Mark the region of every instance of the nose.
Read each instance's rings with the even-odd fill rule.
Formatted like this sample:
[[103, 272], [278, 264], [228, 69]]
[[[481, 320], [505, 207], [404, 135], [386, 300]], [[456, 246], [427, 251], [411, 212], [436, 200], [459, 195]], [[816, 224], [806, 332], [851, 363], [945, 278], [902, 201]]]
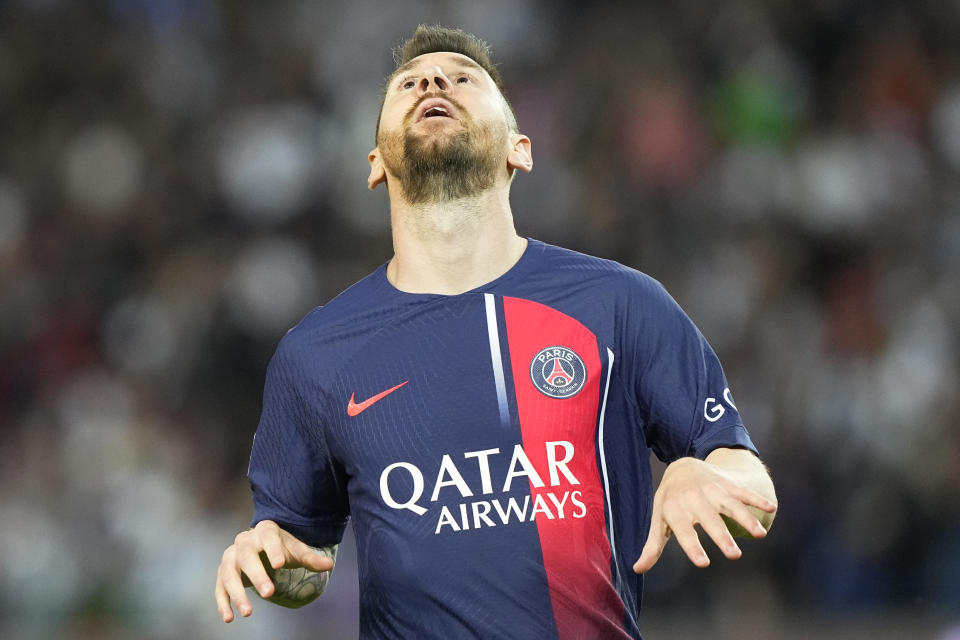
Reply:
[[436, 68], [423, 76], [418, 83], [418, 91], [421, 96], [430, 91], [435, 87], [438, 91], [448, 92], [453, 85], [439, 67]]

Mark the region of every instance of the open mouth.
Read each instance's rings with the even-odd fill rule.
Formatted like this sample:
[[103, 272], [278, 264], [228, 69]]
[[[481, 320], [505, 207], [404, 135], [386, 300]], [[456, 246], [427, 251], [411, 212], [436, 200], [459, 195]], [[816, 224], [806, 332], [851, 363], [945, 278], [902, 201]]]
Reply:
[[434, 117], [450, 117], [448, 112], [444, 108], [439, 106], [435, 106], [425, 111], [423, 117], [424, 119]]
[[423, 102], [418, 109], [418, 114], [417, 122], [430, 118], [447, 118], [456, 119], [455, 111], [453, 105], [447, 101], [439, 98], [433, 98]]

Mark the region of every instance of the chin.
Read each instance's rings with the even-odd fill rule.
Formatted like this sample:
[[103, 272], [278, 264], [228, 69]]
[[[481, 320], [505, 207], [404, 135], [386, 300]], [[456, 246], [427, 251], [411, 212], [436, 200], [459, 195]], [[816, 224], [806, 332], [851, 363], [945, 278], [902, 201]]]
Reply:
[[408, 135], [406, 147], [407, 159], [412, 155], [426, 156], [446, 154], [459, 146], [461, 154], [469, 144], [469, 141], [464, 139], [466, 134], [462, 131], [437, 131], [421, 134], [412, 132]]

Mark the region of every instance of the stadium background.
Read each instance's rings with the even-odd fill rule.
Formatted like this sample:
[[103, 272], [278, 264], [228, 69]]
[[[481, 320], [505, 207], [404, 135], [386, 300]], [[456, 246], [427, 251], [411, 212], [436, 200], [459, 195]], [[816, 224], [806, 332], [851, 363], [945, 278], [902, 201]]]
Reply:
[[536, 0], [376, 2], [160, 0], [6, 0], [0, 4], [0, 634], [10, 638], [347, 638], [356, 636], [355, 552], [349, 539], [327, 596], [294, 613], [261, 603], [252, 618], [224, 627], [215, 613], [211, 590], [220, 553], [251, 515], [244, 473], [266, 364], [281, 334], [302, 315], [390, 257], [386, 192], [368, 193], [365, 180], [381, 81], [391, 69], [390, 49], [422, 21], [461, 25], [492, 43], [523, 130], [533, 139], [536, 169], [515, 181], [513, 203], [520, 233], [621, 261], [660, 278], [700, 326], [721, 356], [743, 415], [777, 482], [782, 511], [767, 542], [746, 544], [744, 559], [701, 572], [686, 564], [674, 545], [649, 578], [643, 628], [650, 638], [957, 638], [960, 634], [960, 397], [960, 4], [955, 0], [902, 2], [841, 0], [612, 3]]

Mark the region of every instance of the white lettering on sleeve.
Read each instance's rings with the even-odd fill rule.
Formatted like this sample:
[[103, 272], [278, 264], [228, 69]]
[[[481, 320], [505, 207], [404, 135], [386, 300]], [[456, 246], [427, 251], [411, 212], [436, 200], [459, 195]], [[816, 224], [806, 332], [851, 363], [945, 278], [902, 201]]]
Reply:
[[[716, 398], [712, 397], [708, 397], [705, 402], [704, 407], [704, 418], [710, 422], [716, 422], [719, 418], [723, 416], [725, 412], [725, 408], [721, 405], [717, 403]], [[713, 405], [711, 409], [711, 404]]]
[[737, 408], [733, 400], [732, 395], [729, 388], [725, 388], [723, 392], [723, 398], [732, 408], [737, 409]]

